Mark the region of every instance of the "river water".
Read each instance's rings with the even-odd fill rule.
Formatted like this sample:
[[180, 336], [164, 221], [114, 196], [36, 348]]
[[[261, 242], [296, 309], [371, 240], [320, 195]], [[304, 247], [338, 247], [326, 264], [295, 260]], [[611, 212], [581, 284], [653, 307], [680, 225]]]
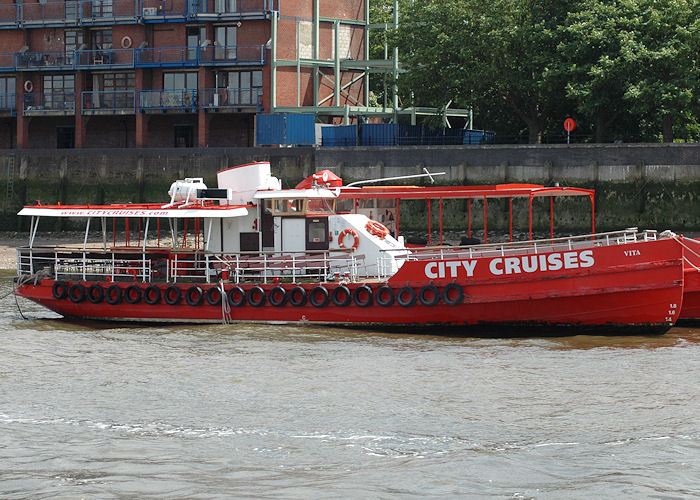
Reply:
[[0, 279], [0, 457], [0, 498], [412, 498], [435, 497], [568, 498], [632, 497], [679, 498], [700, 497], [700, 328], [675, 328], [661, 337], [586, 337], [507, 339], [484, 339], [392, 334], [337, 329], [247, 325], [140, 327], [70, 323], [24, 300], [19, 303], [27, 321], [18, 313], [7, 272]]

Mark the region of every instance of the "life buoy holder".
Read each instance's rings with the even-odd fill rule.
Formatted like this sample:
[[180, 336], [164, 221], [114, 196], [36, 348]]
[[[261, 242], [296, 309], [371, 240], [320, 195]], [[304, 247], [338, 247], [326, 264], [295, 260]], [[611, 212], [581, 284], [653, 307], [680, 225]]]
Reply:
[[90, 286], [87, 291], [87, 298], [91, 303], [96, 304], [101, 303], [104, 299], [104, 295], [105, 293], [103, 287], [96, 283]]
[[80, 283], [75, 283], [69, 287], [68, 296], [71, 301], [75, 303], [79, 303], [84, 301], [86, 297], [86, 290], [84, 286]]
[[227, 296], [229, 303], [232, 307], [239, 307], [245, 304], [246, 298], [246, 294], [244, 290], [239, 286], [235, 286], [227, 292]]
[[368, 285], [362, 285], [354, 290], [353, 295], [353, 300], [356, 305], [360, 307], [367, 307], [372, 305], [374, 298], [372, 290]]
[[301, 307], [305, 305], [307, 301], [307, 293], [305, 289], [300, 286], [296, 286], [289, 291], [288, 295], [288, 299], [289, 303], [296, 307]]
[[259, 286], [255, 286], [248, 290], [246, 298], [249, 304], [254, 307], [259, 307], [265, 304], [266, 300], [266, 295], [264, 290]]
[[391, 233], [388, 228], [379, 222], [371, 220], [369, 220], [366, 225], [365, 228], [369, 233], [378, 237], [383, 240], [387, 236]]
[[391, 287], [384, 285], [379, 288], [376, 293], [376, 300], [377, 304], [384, 307], [388, 307], [393, 305], [395, 300], [395, 292]]
[[132, 39], [128, 36], [124, 36], [121, 40], [121, 47], [127, 49], [131, 47], [132, 45]]
[[359, 236], [356, 230], [351, 228], [345, 228], [340, 234], [338, 238], [338, 244], [340, 248], [350, 248], [345, 246], [344, 239], [346, 235], [352, 236], [354, 241], [351, 248], [356, 249], [358, 248], [359, 242]]
[[162, 297], [162, 293], [159, 287], [155, 285], [151, 285], [145, 289], [143, 294], [143, 298], [146, 303], [150, 305], [155, 305], [160, 303]]
[[24, 83], [24, 90], [29, 93], [30, 93], [34, 90], [33, 83], [31, 80], [26, 80]]
[[328, 290], [324, 287], [319, 285], [312, 289], [309, 295], [309, 300], [311, 304], [315, 307], [320, 308], [327, 306], [329, 301], [329, 294]]
[[52, 290], [52, 294], [54, 298], [59, 300], [64, 299], [68, 296], [68, 286], [66, 282], [62, 281], [56, 281], [53, 285]]
[[340, 285], [333, 289], [331, 296], [331, 299], [334, 305], [340, 307], [345, 307], [349, 305], [352, 301], [352, 294], [348, 287], [344, 285]]

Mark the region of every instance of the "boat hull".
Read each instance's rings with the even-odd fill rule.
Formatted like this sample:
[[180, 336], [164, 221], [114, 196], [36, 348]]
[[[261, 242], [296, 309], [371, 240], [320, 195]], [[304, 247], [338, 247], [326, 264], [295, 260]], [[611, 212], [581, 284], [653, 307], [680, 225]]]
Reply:
[[[69, 282], [58, 287], [60, 293], [76, 285], [77, 293], [57, 299], [55, 281], [46, 279], [19, 286], [17, 293], [67, 317], [113, 321], [219, 323], [225, 318], [236, 322], [290, 323], [422, 328], [445, 327], [468, 334], [495, 332], [510, 336], [520, 333], [559, 334], [565, 331], [582, 333], [661, 334], [678, 319], [683, 297], [683, 279], [682, 248], [671, 239], [602, 247], [549, 257], [518, 255], [509, 259], [520, 259], [520, 264], [498, 257], [406, 262], [398, 272], [385, 282], [335, 283], [312, 283], [224, 284], [226, 295], [236, 288], [231, 307], [228, 319], [221, 305], [204, 299], [210, 289], [222, 285], [119, 283], [91, 283]], [[140, 298], [136, 303], [93, 303], [78, 292], [95, 284], [104, 290], [117, 285], [125, 296], [128, 288], [135, 287], [143, 294], [148, 286], [159, 287], [161, 298], [153, 305]], [[175, 305], [166, 304], [165, 297], [168, 288], [179, 288], [183, 298]], [[563, 263], [578, 264], [567, 269]], [[298, 300], [303, 294], [306, 298], [303, 304]], [[291, 303], [293, 288], [296, 304]], [[284, 300], [280, 288], [287, 292]], [[248, 296], [244, 301], [240, 289]], [[221, 297], [213, 291], [212, 298]]]
[[686, 321], [700, 322], [700, 240], [684, 238], [681, 240], [685, 246], [686, 244], [684, 278], [684, 293], [683, 306], [681, 310], [680, 319]]

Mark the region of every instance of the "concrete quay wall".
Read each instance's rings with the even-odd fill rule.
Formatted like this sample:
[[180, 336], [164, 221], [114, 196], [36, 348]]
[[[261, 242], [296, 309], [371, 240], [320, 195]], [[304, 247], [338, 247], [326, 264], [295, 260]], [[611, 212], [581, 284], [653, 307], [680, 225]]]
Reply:
[[[15, 215], [22, 205], [33, 202], [70, 204], [163, 201], [167, 199], [167, 190], [173, 180], [186, 177], [203, 177], [207, 185], [214, 186], [217, 171], [228, 166], [262, 160], [271, 162], [274, 174], [282, 178], [284, 187], [292, 187], [303, 178], [322, 169], [332, 170], [347, 182], [374, 178], [418, 174], [425, 169], [446, 174], [435, 178], [439, 184], [461, 184], [482, 185], [512, 182], [582, 187], [596, 190], [596, 218], [599, 231], [633, 227], [700, 232], [700, 144], [612, 144], [607, 145], [525, 145], [479, 146], [312, 148], [117, 149], [111, 150], [7, 150], [0, 152], [0, 231], [25, 230], [28, 223]], [[556, 231], [563, 234], [589, 231], [590, 227], [590, 203], [583, 199], [558, 199], [555, 206]], [[401, 224], [403, 229], [426, 227], [427, 210], [424, 202], [407, 202], [402, 205]], [[445, 201], [446, 228], [462, 232], [466, 227], [466, 201]], [[507, 201], [490, 201], [488, 205], [488, 233], [507, 230]], [[544, 231], [549, 225], [549, 202], [538, 199], [535, 205], [536, 228]], [[527, 229], [527, 203], [515, 200], [515, 231]], [[483, 227], [483, 208], [478, 201], [472, 204], [472, 227], [476, 231]], [[437, 222], [437, 201], [431, 214]], [[424, 179], [410, 183], [425, 184]]]

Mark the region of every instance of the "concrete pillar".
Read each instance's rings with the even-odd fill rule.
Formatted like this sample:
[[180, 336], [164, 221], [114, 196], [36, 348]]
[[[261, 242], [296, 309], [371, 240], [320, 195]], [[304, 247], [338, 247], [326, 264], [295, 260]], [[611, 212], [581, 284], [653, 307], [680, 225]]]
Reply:
[[[135, 123], [135, 143], [137, 148], [146, 147], [148, 142], [148, 116], [141, 112], [138, 93], [136, 96], [137, 101]], [[147, 88], [145, 85], [144, 70], [138, 68], [135, 72], [135, 89], [139, 90]]]
[[75, 114], [75, 125], [74, 148], [86, 148], [86, 131], [87, 117], [84, 117], [82, 113], [82, 93], [85, 87], [84, 76], [84, 72], [80, 71], [75, 74], [75, 106], [74, 110]]
[[[28, 140], [28, 133], [30, 117], [24, 116], [24, 89], [20, 86], [16, 92], [16, 100], [15, 104], [16, 114], [16, 147], [19, 149], [25, 149], [29, 147]], [[21, 74], [17, 80], [19, 85], [23, 85], [24, 81]]]

